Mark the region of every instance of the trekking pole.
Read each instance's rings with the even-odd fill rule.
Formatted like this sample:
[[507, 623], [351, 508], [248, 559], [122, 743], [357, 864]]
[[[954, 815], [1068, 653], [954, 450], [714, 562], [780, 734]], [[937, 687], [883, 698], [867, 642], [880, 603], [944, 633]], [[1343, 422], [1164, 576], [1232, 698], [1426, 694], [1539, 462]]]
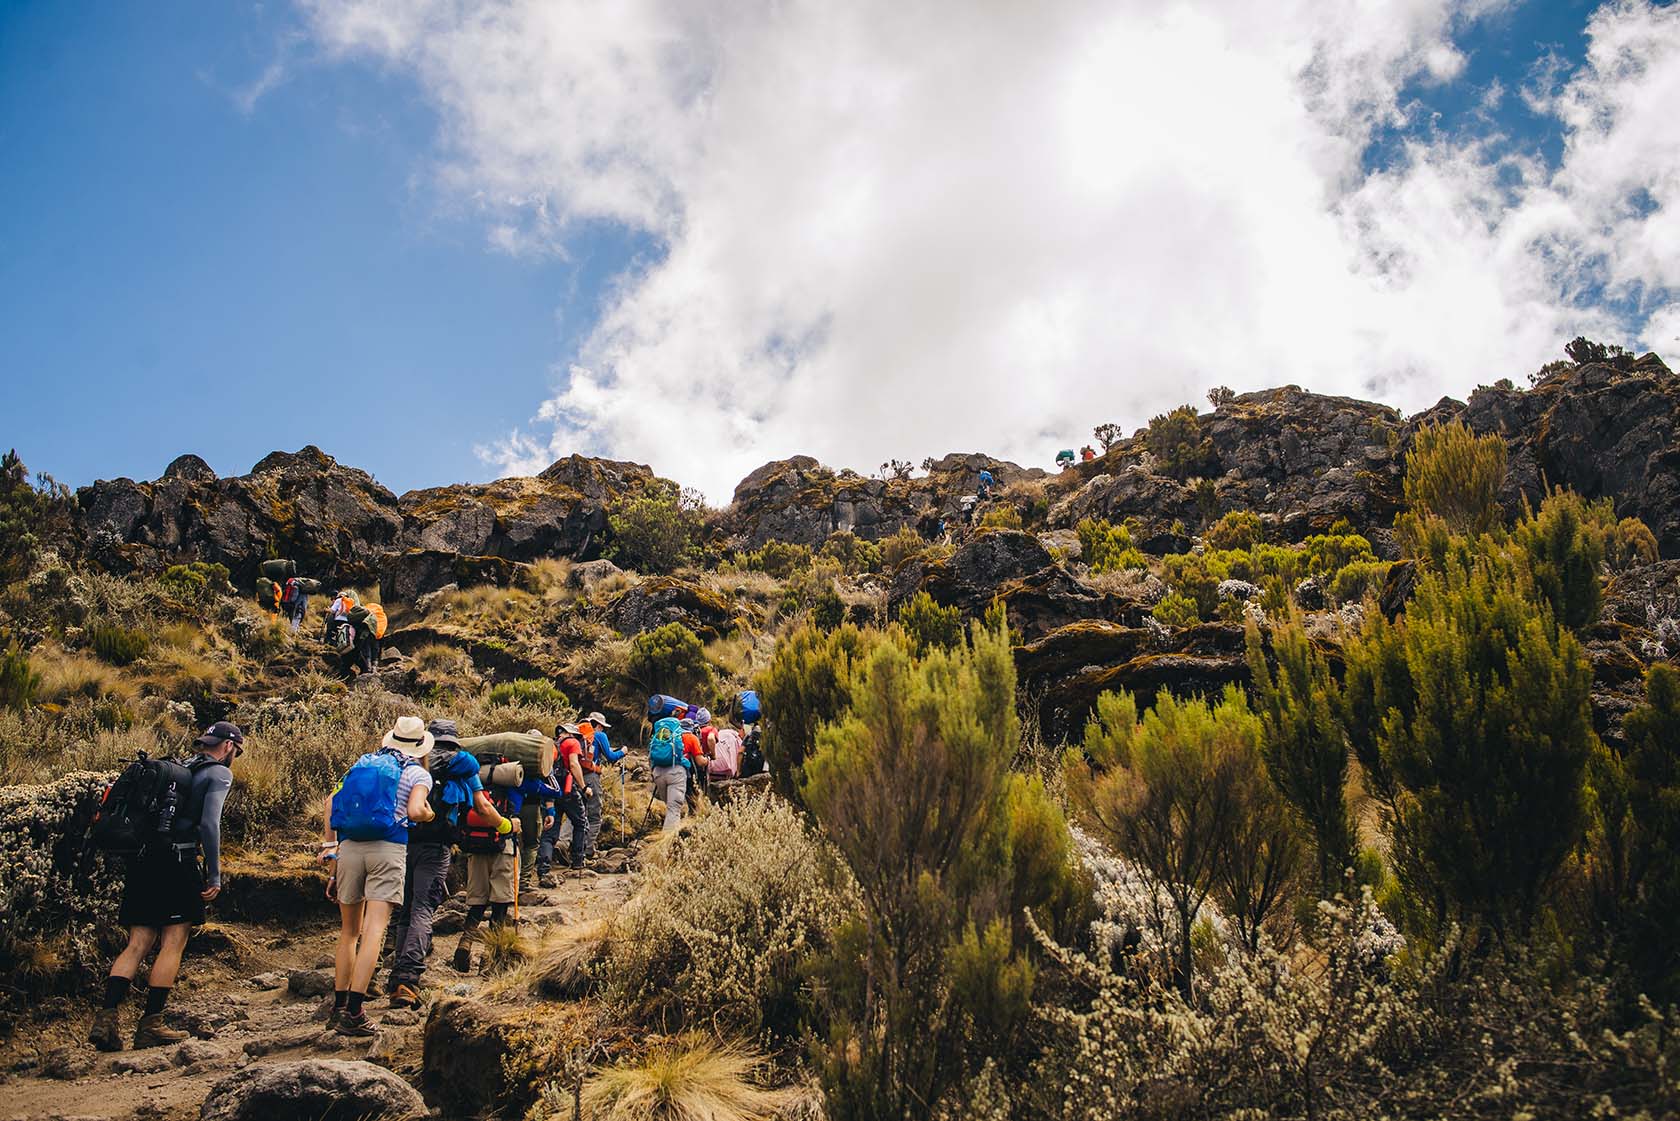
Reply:
[[621, 847], [625, 847], [627, 843], [627, 791], [624, 767], [621, 759], [617, 764], [620, 781], [621, 793], [621, 808], [620, 823]]

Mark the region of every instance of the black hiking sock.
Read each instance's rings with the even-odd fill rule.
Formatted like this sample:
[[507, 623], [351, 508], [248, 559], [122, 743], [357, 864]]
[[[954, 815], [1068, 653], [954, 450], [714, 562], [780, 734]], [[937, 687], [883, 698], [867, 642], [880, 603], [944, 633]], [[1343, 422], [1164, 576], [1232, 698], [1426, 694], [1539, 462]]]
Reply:
[[470, 930], [478, 925], [484, 918], [488, 910], [488, 904], [476, 904], [469, 906], [464, 926], [466, 930]]
[[491, 908], [491, 926], [500, 927], [506, 923], [511, 905], [506, 903], [492, 903]]
[[346, 1014], [351, 1017], [361, 1015], [366, 997], [366, 993], [351, 991], [348, 995]]
[[149, 986], [147, 991], [144, 1015], [149, 1016], [157, 1015], [162, 1012], [171, 991], [171, 987], [163, 987]]
[[119, 1008], [130, 992], [133, 979], [112, 975], [107, 977], [104, 998], [102, 1007], [107, 1010]]
[[349, 990], [335, 990], [334, 995], [334, 1010], [342, 1010], [346, 1007], [350, 993]]

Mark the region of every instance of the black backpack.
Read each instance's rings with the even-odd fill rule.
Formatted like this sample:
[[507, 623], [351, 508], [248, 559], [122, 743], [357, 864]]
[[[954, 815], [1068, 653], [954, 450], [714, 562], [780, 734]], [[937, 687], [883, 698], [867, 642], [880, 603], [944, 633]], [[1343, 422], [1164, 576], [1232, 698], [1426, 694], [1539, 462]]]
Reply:
[[185, 806], [192, 775], [188, 766], [175, 760], [149, 758], [143, 750], [106, 789], [90, 828], [89, 839], [94, 848], [115, 855], [128, 856], [138, 854], [152, 842], [169, 840], [174, 832], [177, 814]]
[[744, 778], [753, 776], [763, 772], [767, 769], [761, 743], [761, 731], [755, 727], [744, 739], [738, 767], [738, 777]]

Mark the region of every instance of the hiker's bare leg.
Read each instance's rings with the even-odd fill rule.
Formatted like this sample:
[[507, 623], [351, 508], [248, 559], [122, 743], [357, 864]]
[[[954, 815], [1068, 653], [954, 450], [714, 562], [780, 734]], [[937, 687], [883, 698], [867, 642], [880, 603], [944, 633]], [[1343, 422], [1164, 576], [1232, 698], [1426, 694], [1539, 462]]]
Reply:
[[177, 978], [182, 958], [190, 933], [190, 924], [171, 924], [162, 930], [160, 946], [149, 975], [148, 984], [155, 988], [172, 988]]
[[389, 902], [377, 900], [368, 900], [363, 904], [367, 916], [361, 930], [361, 935], [348, 988], [355, 992], [367, 992], [378, 963], [388, 921], [394, 906]]
[[113, 964], [110, 976], [127, 978], [131, 980], [137, 976], [146, 957], [160, 933], [157, 928], [147, 927], [131, 927], [129, 934], [129, 942]]
[[362, 927], [364, 903], [351, 904], [340, 904], [341, 916], [341, 928], [335, 952], [335, 991], [349, 991], [356, 956], [358, 939]]

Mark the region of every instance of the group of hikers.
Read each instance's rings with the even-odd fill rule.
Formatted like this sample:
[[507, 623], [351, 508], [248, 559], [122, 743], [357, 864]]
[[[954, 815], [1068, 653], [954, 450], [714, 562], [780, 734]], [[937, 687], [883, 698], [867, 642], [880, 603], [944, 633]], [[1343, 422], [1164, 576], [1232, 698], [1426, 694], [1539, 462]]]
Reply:
[[[456, 971], [469, 973], [479, 929], [515, 923], [522, 894], [555, 885], [556, 861], [572, 874], [587, 875], [601, 836], [606, 767], [617, 763], [623, 795], [625, 748], [613, 746], [604, 714], [557, 725], [551, 745], [534, 733], [545, 750], [525, 756], [553, 766], [526, 768], [493, 747], [507, 737], [525, 743], [526, 733], [473, 739], [483, 758], [466, 749], [454, 721], [402, 715], [372, 751], [360, 756], [325, 802], [318, 860], [330, 870], [326, 893], [340, 911], [329, 1029], [348, 1036], [371, 1036], [375, 1030], [366, 1010], [388, 929], [394, 927], [393, 948], [384, 988], [392, 1008], [415, 1007], [432, 945], [435, 913], [449, 896], [448, 876], [457, 851], [466, 859], [464, 928], [450, 961]], [[158, 951], [146, 979], [145, 1010], [132, 1036], [136, 1049], [180, 1042], [188, 1034], [166, 1026], [163, 1015], [189, 934], [221, 890], [220, 821], [246, 737], [234, 723], [219, 720], [195, 740], [192, 758], [180, 761], [139, 757], [108, 788], [90, 832], [90, 844], [127, 859], [120, 920], [128, 929], [128, 944], [113, 964], [88, 1037], [99, 1050], [121, 1050], [120, 1010], [154, 945]], [[649, 712], [684, 712], [655, 718], [648, 750], [654, 800], [665, 802], [664, 830], [676, 830], [695, 790], [716, 779], [749, 777], [766, 770], [756, 725], [757, 696], [744, 693], [741, 731], [699, 709], [662, 696], [650, 699]]]
[[[388, 620], [382, 605], [362, 602], [353, 590], [341, 589], [334, 593], [327, 610], [321, 640], [328, 648], [344, 656], [351, 665], [365, 673], [375, 672], [379, 667]], [[321, 591], [321, 581], [298, 575], [297, 562], [287, 559], [273, 559], [262, 562], [255, 586], [257, 604], [277, 621], [284, 619], [293, 635], [299, 633], [306, 617], [310, 595]]]

